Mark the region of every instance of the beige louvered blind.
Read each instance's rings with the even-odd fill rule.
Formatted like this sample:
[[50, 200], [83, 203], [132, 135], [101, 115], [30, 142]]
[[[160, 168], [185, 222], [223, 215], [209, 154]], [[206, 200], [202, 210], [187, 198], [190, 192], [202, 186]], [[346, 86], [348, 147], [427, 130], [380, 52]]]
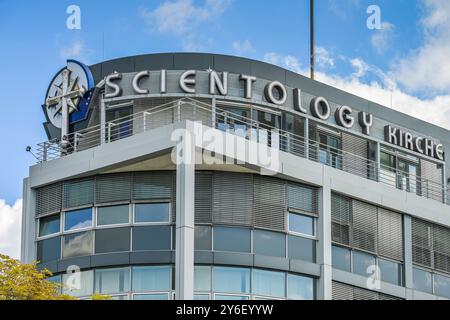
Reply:
[[402, 215], [398, 213], [394, 212], [382, 208], [378, 208], [378, 253], [383, 256], [397, 260], [402, 261], [404, 253], [403, 246], [403, 222]]
[[64, 183], [63, 188], [63, 204], [64, 208], [72, 208], [85, 205], [92, 204], [94, 203], [94, 179], [83, 179]]
[[377, 207], [357, 200], [352, 201], [353, 216], [353, 247], [371, 252], [376, 253], [377, 249]]
[[131, 200], [132, 186], [132, 178], [131, 174], [127, 173], [113, 174], [103, 175], [97, 176], [96, 181], [96, 203], [106, 203], [111, 202]]
[[445, 272], [450, 274], [450, 229], [437, 225], [433, 225], [433, 239], [434, 269]]
[[254, 205], [255, 227], [275, 230], [280, 231], [285, 231], [286, 227], [285, 200], [285, 185], [283, 181], [277, 179], [259, 176], [254, 176], [254, 183], [253, 187], [254, 191]]
[[351, 245], [351, 202], [349, 198], [333, 193], [332, 192], [331, 203], [332, 229], [332, 241], [339, 244], [347, 245]]
[[49, 185], [38, 189], [36, 193], [36, 215], [46, 214], [59, 212], [61, 210], [62, 202], [62, 186], [59, 182], [55, 184]]
[[432, 227], [430, 223], [414, 218], [412, 220], [412, 244], [413, 262], [423, 266], [432, 267], [432, 239], [431, 235]]

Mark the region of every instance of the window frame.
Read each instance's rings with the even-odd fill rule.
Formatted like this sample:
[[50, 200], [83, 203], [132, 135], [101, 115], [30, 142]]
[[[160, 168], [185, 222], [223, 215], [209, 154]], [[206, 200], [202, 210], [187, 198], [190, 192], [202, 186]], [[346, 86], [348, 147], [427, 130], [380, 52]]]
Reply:
[[[132, 205], [132, 220], [130, 220], [133, 226], [154, 225], [167, 225], [172, 224], [172, 205], [173, 205], [170, 199], [157, 199], [159, 200], [143, 201], [133, 201], [131, 205]], [[168, 220], [163, 222], [137, 222], [136, 219], [136, 205], [148, 205], [150, 204], [168, 204]]]
[[[132, 203], [128, 202], [124, 203], [105, 204], [97, 205], [94, 208], [94, 214], [95, 218], [94, 229], [101, 229], [116, 228], [121, 227], [132, 226]], [[128, 205], [128, 223], [112, 224], [102, 225], [98, 225], [98, 209], [101, 208], [109, 207], [126, 206], [124, 205]]]
[[[317, 229], [317, 224], [318, 216], [314, 214], [304, 212], [304, 211], [292, 209], [293, 208], [288, 208], [287, 213], [287, 217], [286, 221], [287, 225], [287, 232], [288, 236], [290, 234], [295, 236], [299, 236], [305, 238], [307, 238], [313, 240], [318, 240]], [[290, 230], [290, 215], [292, 214], [311, 218], [313, 221], [313, 231], [314, 235], [313, 236], [306, 234], [301, 233]]]
[[[36, 242], [42, 240], [48, 239], [54, 237], [59, 236], [63, 234], [62, 227], [63, 229], [62, 218], [62, 213], [60, 212], [58, 213], [54, 213], [40, 216], [36, 218], [37, 220], [36, 226], [37, 230], [36, 235]], [[41, 219], [44, 219], [53, 216], [57, 216], [55, 215], [59, 215], [59, 231], [55, 233], [50, 234], [43, 236], [39, 236], [40, 232], [41, 224]]]

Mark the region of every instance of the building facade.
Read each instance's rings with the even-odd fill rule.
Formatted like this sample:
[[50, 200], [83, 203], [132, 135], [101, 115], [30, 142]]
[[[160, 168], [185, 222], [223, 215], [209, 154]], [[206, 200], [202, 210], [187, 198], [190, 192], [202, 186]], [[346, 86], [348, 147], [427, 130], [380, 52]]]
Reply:
[[450, 135], [449, 131], [275, 66], [243, 58], [209, 54], [174, 53], [137, 56], [103, 62], [89, 67], [72, 60], [51, 81], [43, 107], [47, 121], [43, 124], [49, 140], [38, 145], [38, 163], [30, 168], [29, 177], [25, 179], [22, 239], [22, 261], [38, 260], [40, 268], [47, 268], [55, 274], [50, 280], [63, 283], [63, 291], [85, 299], [95, 292], [112, 295], [115, 299], [319, 299], [450, 299], [450, 212], [448, 186]]

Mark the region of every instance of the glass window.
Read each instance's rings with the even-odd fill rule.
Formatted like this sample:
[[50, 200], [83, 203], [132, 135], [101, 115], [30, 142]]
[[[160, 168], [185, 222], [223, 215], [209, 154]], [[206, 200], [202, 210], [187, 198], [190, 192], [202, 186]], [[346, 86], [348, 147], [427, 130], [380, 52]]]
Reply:
[[363, 276], [367, 276], [368, 274], [368, 268], [377, 264], [374, 256], [361, 252], [357, 251], [353, 251], [353, 273], [355, 273]]
[[212, 250], [212, 228], [207, 226], [195, 226], [194, 236], [195, 238], [195, 250]]
[[214, 227], [214, 250], [219, 251], [244, 252], [251, 252], [251, 233], [249, 229], [242, 228], [216, 227]]
[[130, 290], [130, 268], [115, 268], [113, 269], [99, 269], [95, 270], [95, 292], [103, 294], [110, 294], [126, 292]]
[[116, 296], [112, 296], [111, 299], [117, 301], [128, 300], [128, 295], [114, 295]]
[[77, 233], [65, 235], [63, 239], [63, 258], [75, 257], [80, 256], [92, 255], [93, 251], [93, 241], [92, 230], [87, 232]]
[[115, 228], [111, 229], [107, 229], [97, 230], [95, 234], [95, 253], [108, 253], [115, 252], [130, 251], [130, 228]]
[[56, 276], [49, 277], [45, 279], [47, 281], [52, 283], [56, 285], [55, 287], [58, 293], [61, 293], [62, 289], [61, 284], [61, 275], [54, 275]]
[[135, 223], [154, 223], [169, 222], [169, 217], [170, 203], [152, 203], [148, 204], [135, 204]]
[[351, 251], [348, 249], [341, 247], [336, 246], [332, 246], [332, 263], [333, 267], [342, 270], [346, 271], [351, 272]]
[[55, 234], [60, 232], [60, 215], [58, 214], [59, 215], [55, 215], [42, 218], [39, 221], [39, 237], [43, 237], [48, 235]]
[[211, 267], [207, 266], [195, 266], [194, 271], [194, 290], [197, 291], [211, 291]]
[[94, 275], [92, 270], [88, 271], [79, 272], [71, 274], [63, 274], [63, 293], [77, 297], [90, 296], [93, 294], [94, 279]]
[[129, 223], [129, 205], [120, 205], [122, 206], [99, 207], [97, 210], [97, 226], [111, 225], [124, 224]]
[[288, 286], [288, 299], [299, 300], [314, 300], [315, 296], [315, 282], [314, 278], [290, 274], [288, 274], [287, 277], [288, 283], [287, 288]]
[[171, 272], [172, 269], [171, 266], [146, 266], [144, 267], [133, 267], [132, 272], [132, 289], [134, 292], [153, 291], [171, 291], [171, 281], [172, 277]]
[[319, 159], [320, 163], [331, 166], [334, 168], [342, 168], [341, 149], [341, 141], [340, 137], [330, 135], [323, 133], [319, 133], [319, 140], [320, 144], [319, 151]]
[[230, 295], [216, 294], [215, 296], [215, 300], [249, 300], [249, 298], [248, 296]]
[[254, 230], [253, 235], [253, 241], [254, 253], [268, 256], [285, 257], [286, 255], [286, 236], [280, 233], [260, 230]]
[[168, 295], [169, 294], [135, 294], [137, 295], [133, 295], [133, 300], [169, 300]]
[[450, 300], [450, 278], [435, 273], [434, 278], [434, 282], [435, 294], [442, 297], [449, 298]]
[[61, 255], [61, 237], [58, 236], [50, 239], [42, 240], [37, 242], [37, 259], [40, 263], [44, 263], [50, 261], [59, 260]]
[[433, 293], [432, 286], [432, 276], [431, 272], [425, 271], [421, 269], [415, 268], [413, 268], [413, 277], [414, 289], [424, 292], [432, 294]]
[[315, 236], [315, 229], [314, 225], [315, 223], [315, 219], [314, 217], [297, 214], [293, 213], [289, 213], [289, 231], [293, 232], [310, 236]]
[[143, 227], [133, 227], [133, 251], [156, 250], [171, 250], [171, 226], [147, 226]]
[[402, 273], [403, 267], [402, 269], [402, 264], [382, 259], [378, 259], [378, 265], [380, 269], [381, 281], [387, 282], [396, 285], [402, 286]]
[[209, 294], [194, 294], [194, 300], [210, 300], [210, 298]]
[[240, 268], [214, 267], [213, 270], [213, 290], [217, 292], [242, 293], [250, 293], [250, 269]]
[[252, 290], [253, 294], [264, 296], [273, 297], [285, 297], [286, 293], [285, 287], [286, 281], [286, 274], [283, 272], [276, 272], [254, 269], [252, 272]]
[[290, 259], [294, 259], [312, 262], [314, 263], [316, 259], [316, 241], [314, 240], [291, 235], [288, 235], [288, 256]]
[[68, 231], [92, 227], [92, 208], [88, 208], [84, 209], [72, 211], [69, 211], [65, 212], [65, 226], [63, 230]]

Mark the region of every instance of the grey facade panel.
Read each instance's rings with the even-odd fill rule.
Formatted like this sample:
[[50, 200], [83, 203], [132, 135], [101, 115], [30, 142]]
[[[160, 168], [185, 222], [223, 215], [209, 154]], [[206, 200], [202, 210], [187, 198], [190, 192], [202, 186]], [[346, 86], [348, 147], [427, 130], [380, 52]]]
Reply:
[[260, 255], [254, 255], [254, 267], [273, 269], [276, 270], [280, 270], [289, 271], [289, 265], [290, 267], [289, 259], [285, 258], [273, 257], [264, 256]]
[[209, 251], [195, 251], [194, 254], [194, 263], [197, 264], [207, 264], [209, 265], [214, 263], [214, 253]]
[[137, 264], [167, 264], [172, 263], [172, 252], [170, 251], [143, 251], [139, 252], [131, 252], [130, 255], [130, 264], [134, 265]]
[[253, 266], [253, 256], [252, 254], [242, 253], [238, 253], [218, 252], [214, 252], [214, 264], [223, 265], [249, 266]]
[[92, 267], [101, 267], [112, 266], [129, 265], [130, 263], [130, 254], [131, 253], [128, 252], [124, 253], [115, 253], [105, 254], [95, 255], [91, 257], [91, 263]]
[[85, 257], [80, 257], [68, 259], [60, 260], [58, 263], [58, 272], [66, 272], [70, 266], [76, 266], [80, 268], [82, 270], [91, 268], [91, 256], [87, 256]]

